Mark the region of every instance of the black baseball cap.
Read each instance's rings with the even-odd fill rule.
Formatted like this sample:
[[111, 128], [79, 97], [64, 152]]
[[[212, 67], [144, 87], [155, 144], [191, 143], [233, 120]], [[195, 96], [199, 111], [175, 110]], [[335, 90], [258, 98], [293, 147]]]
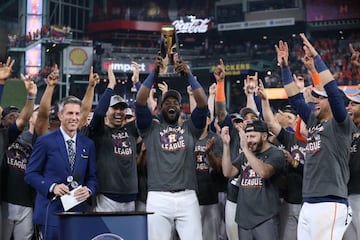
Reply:
[[162, 95], [161, 106], [163, 102], [169, 97], [175, 97], [173, 98], [177, 99], [178, 102], [181, 103], [181, 94], [177, 91], [173, 89], [171, 89], [169, 90]]
[[282, 112], [285, 112], [293, 114], [296, 116], [297, 114], [297, 112], [293, 109], [291, 105], [286, 105], [280, 109]]
[[264, 132], [269, 133], [268, 127], [267, 126], [265, 122], [261, 120], [254, 120], [246, 125], [245, 132], [253, 132], [251, 131], [258, 132]]
[[19, 110], [16, 106], [7, 106], [9, 107], [4, 108], [1, 115], [2, 115], [2, 118], [4, 118], [9, 114], [13, 112], [19, 112], [17, 113], [21, 112]]

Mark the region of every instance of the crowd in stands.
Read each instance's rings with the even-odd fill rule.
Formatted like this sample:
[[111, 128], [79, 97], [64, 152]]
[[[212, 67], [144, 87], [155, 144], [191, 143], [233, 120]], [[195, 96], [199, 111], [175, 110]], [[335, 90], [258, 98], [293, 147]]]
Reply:
[[61, 39], [68, 38], [72, 38], [71, 29], [69, 26], [55, 26], [55, 25], [48, 27], [50, 26], [43, 25], [40, 30], [39, 28], [34, 32], [29, 32], [28, 34], [19, 36], [18, 34], [11, 35], [10, 33], [8, 36], [9, 43], [8, 46], [11, 47], [18, 47], [23, 48], [43, 38], [50, 38], [55, 41], [59, 41]]

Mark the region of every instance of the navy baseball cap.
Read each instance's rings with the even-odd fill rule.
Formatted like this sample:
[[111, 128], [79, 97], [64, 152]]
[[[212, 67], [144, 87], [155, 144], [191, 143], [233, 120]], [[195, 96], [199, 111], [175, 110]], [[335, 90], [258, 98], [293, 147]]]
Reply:
[[19, 110], [16, 106], [7, 106], [9, 107], [4, 108], [1, 115], [2, 115], [2, 118], [4, 118], [9, 114], [13, 112], [19, 112], [17, 113], [21, 112]]

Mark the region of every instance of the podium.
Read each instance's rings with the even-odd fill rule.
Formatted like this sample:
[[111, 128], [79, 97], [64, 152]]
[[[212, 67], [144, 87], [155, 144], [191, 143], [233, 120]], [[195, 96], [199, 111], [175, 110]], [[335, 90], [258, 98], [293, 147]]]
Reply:
[[63, 212], [57, 214], [59, 217], [59, 239], [74, 240], [147, 240], [147, 214], [151, 214], [146, 212], [93, 212], [89, 213], [71, 212]]

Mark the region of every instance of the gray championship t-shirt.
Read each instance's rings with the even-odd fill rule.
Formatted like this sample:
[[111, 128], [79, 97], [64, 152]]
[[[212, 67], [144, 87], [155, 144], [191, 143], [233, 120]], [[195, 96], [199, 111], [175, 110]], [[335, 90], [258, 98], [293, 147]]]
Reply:
[[306, 156], [304, 168], [303, 183], [303, 198], [316, 197], [328, 197], [334, 196], [343, 198], [347, 198], [348, 193], [347, 189], [347, 185], [349, 178], [349, 165], [351, 138], [351, 134], [356, 128], [349, 116], [341, 123], [336, 122], [333, 118], [329, 120], [321, 122], [318, 121], [313, 114], [311, 114], [308, 123], [308, 134], [306, 150]]
[[232, 163], [240, 171], [239, 190], [237, 204], [236, 215], [235, 219], [241, 228], [248, 229], [252, 229], [262, 223], [279, 214], [280, 204], [279, 190], [277, 184], [278, 174], [284, 169], [285, 160], [283, 151], [272, 145], [266, 151], [256, 155], [257, 158], [268, 164], [272, 165], [275, 170], [275, 174], [268, 179], [263, 179], [254, 171], [243, 153]]
[[99, 193], [122, 194], [138, 194], [138, 183], [136, 161], [137, 154], [136, 151], [136, 146], [137, 130], [134, 122], [130, 122], [120, 129], [112, 128], [105, 126], [94, 135], [93, 138], [96, 147], [97, 161], [97, 175], [99, 187]]
[[195, 142], [196, 142], [203, 130], [196, 129], [191, 120], [192, 119], [185, 121], [182, 125], [176, 124], [169, 125], [167, 122], [160, 122], [154, 119], [148, 128], [139, 130], [146, 147], [146, 162], [148, 173], [148, 191], [168, 191], [186, 189], [197, 190], [197, 184], [195, 168], [194, 153]]

